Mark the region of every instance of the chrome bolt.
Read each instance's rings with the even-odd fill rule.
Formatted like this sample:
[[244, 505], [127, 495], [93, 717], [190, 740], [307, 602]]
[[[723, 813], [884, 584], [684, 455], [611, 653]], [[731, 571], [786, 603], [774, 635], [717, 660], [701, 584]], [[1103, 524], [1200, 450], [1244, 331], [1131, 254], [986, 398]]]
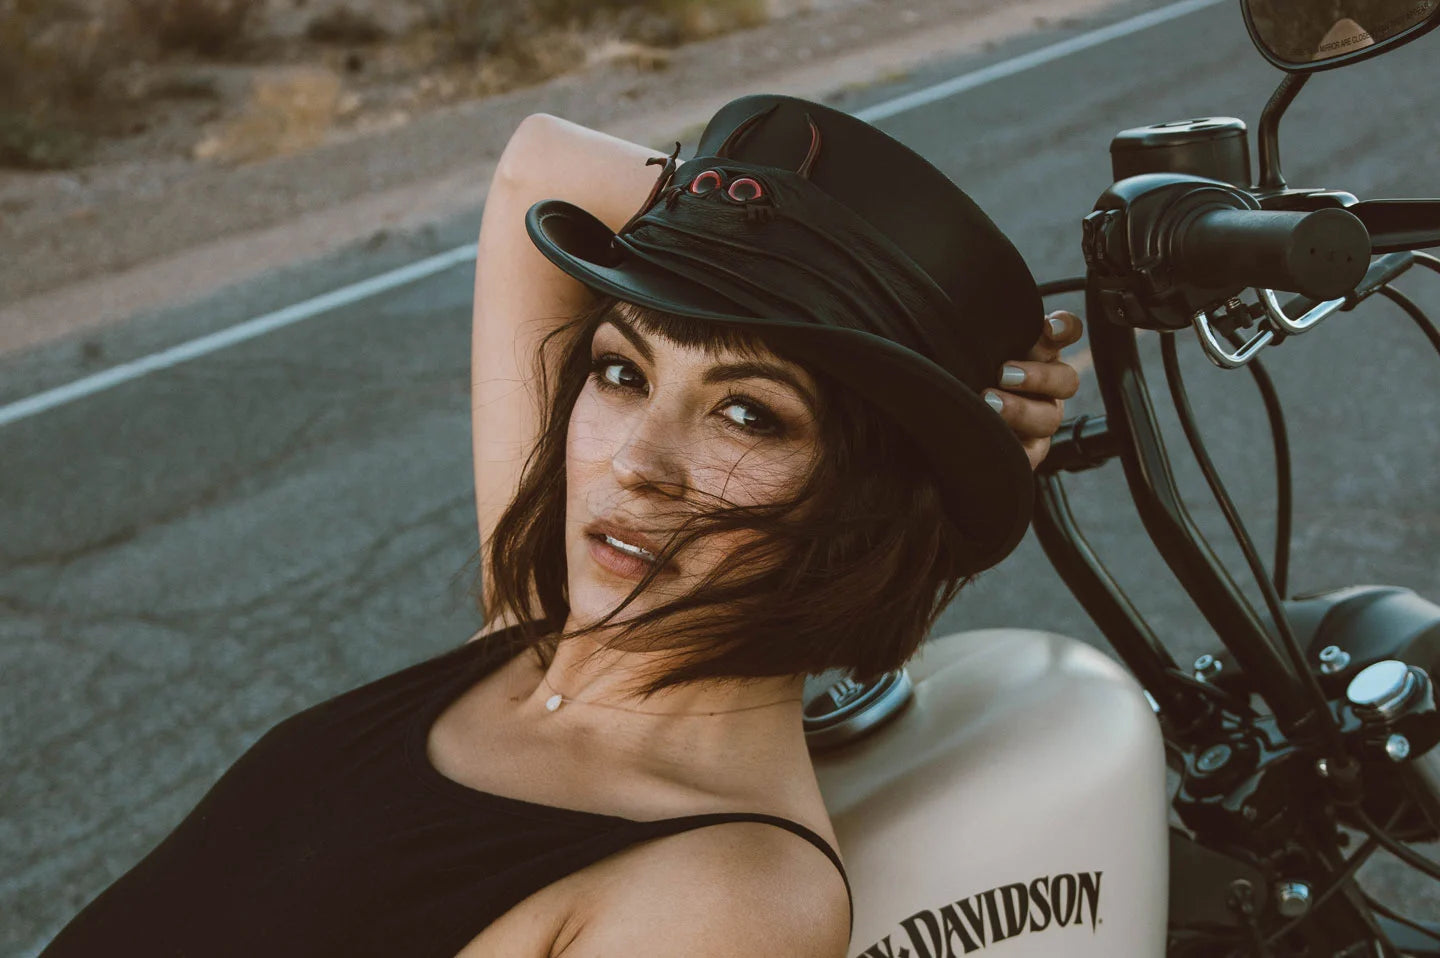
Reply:
[[1303, 881], [1281, 881], [1275, 887], [1277, 910], [1282, 917], [1295, 918], [1305, 914], [1311, 906], [1311, 886]]
[[1228, 763], [1232, 756], [1232, 750], [1227, 744], [1218, 744], [1209, 748], [1196, 759], [1196, 769], [1203, 773], [1211, 773], [1220, 770]]
[[1330, 645], [1321, 650], [1318, 657], [1321, 664], [1320, 669], [1323, 674], [1334, 674], [1342, 671], [1350, 665], [1351, 657], [1349, 653], [1337, 646]]
[[1330, 777], [1330, 764], [1327, 758], [1321, 757], [1316, 762], [1316, 772], [1322, 777]]
[[1223, 667], [1222, 663], [1211, 654], [1203, 654], [1196, 659], [1193, 666], [1195, 677], [1201, 680], [1210, 680], [1219, 674]]
[[1236, 879], [1229, 884], [1226, 904], [1230, 909], [1244, 915], [1251, 915], [1255, 913], [1254, 889], [1250, 882], [1244, 879]]
[[1394, 762], [1401, 762], [1408, 758], [1411, 750], [1411, 746], [1407, 738], [1400, 734], [1392, 734], [1387, 739], [1385, 745], [1385, 751], [1388, 757]]

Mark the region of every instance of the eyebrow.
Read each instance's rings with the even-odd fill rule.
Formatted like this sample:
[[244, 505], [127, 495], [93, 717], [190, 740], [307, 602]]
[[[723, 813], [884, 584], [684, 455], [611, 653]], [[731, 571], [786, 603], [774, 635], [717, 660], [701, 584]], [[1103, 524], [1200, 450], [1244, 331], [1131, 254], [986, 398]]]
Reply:
[[[786, 367], [773, 363], [757, 360], [746, 360], [741, 362], [718, 364], [707, 370], [702, 381], [707, 384], [713, 384], [751, 378], [762, 378], [774, 380], [791, 388], [809, 404], [812, 409], [816, 407], [816, 400], [808, 388]], [[601, 322], [615, 326], [647, 362], [654, 363], [654, 353], [642, 334], [624, 318], [612, 313]]]

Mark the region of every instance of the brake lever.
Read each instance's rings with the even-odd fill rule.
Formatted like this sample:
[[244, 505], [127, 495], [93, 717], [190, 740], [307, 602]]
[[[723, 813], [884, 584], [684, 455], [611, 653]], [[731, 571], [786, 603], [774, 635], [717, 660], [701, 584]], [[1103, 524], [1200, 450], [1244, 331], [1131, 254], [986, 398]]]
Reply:
[[1258, 356], [1259, 352], [1275, 340], [1275, 330], [1263, 322], [1255, 334], [1232, 352], [1218, 339], [1211, 324], [1208, 311], [1202, 308], [1193, 315], [1192, 322], [1203, 349], [1210, 361], [1221, 368], [1232, 369], [1243, 367]]

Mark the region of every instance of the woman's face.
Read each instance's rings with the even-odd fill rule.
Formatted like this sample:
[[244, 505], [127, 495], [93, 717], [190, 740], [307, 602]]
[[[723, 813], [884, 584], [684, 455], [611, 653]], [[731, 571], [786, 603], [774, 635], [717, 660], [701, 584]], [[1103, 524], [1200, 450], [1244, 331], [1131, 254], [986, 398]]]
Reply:
[[[597, 327], [590, 346], [591, 371], [572, 409], [567, 436], [566, 554], [571, 615], [585, 625], [613, 610], [634, 587], [651, 563], [639, 549], [656, 555], [688, 514], [721, 505], [757, 506], [791, 498], [808, 476], [818, 449], [816, 382], [803, 368], [766, 352], [759, 355], [682, 346], [663, 337], [646, 334], [627, 318], [630, 308], [620, 303]], [[618, 620], [689, 591], [750, 533], [741, 530], [708, 535], [682, 549]]]

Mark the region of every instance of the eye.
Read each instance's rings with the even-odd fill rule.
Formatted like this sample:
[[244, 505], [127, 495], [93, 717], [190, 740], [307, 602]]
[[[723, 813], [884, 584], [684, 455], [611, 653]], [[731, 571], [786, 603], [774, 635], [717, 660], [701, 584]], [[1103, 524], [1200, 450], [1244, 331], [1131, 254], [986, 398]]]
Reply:
[[631, 390], [644, 388], [644, 378], [629, 361], [611, 355], [592, 358], [591, 374], [592, 378], [600, 388], [608, 390]]
[[715, 170], [705, 170], [696, 176], [689, 188], [692, 194], [699, 195], [710, 192], [715, 189], [720, 188], [723, 184], [722, 176]]
[[744, 177], [732, 182], [727, 191], [727, 195], [733, 200], [740, 202], [746, 202], [761, 198], [765, 194], [760, 182], [748, 177]]
[[[783, 431], [781, 421], [763, 405], [742, 395], [726, 396], [721, 404], [722, 414], [726, 419], [744, 432], [759, 436], [780, 435]], [[737, 410], [741, 413], [737, 416], [729, 413]]]

